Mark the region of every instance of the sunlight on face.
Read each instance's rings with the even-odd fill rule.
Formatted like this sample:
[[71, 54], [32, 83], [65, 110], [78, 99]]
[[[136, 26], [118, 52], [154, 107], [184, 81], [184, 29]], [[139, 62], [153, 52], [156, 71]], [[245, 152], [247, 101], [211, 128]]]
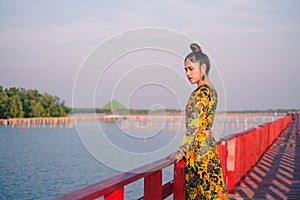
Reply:
[[197, 83], [201, 81], [201, 74], [199, 68], [199, 63], [194, 63], [192, 62], [188, 59], [185, 63], [185, 69], [187, 77], [191, 83], [192, 84], [193, 84]]

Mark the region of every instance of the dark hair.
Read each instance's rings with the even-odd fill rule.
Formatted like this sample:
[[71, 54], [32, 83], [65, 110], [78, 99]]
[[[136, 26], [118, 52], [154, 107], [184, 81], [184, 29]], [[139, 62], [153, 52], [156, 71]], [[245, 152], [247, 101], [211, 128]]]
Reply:
[[210, 63], [209, 59], [207, 55], [203, 53], [201, 48], [198, 44], [194, 43], [190, 44], [191, 51], [192, 49], [192, 52], [187, 55], [184, 61], [185, 63], [188, 59], [189, 60], [194, 63], [199, 62], [199, 67], [203, 64], [207, 65], [206, 66], [206, 69], [205, 74], [208, 75], [210, 68]]

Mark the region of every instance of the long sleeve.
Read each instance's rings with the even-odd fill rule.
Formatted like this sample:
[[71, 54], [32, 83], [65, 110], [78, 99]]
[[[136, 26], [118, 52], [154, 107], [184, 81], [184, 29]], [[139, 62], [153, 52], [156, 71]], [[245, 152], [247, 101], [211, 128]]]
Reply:
[[186, 131], [184, 135], [182, 143], [179, 150], [185, 154], [184, 170], [186, 189], [186, 199], [228, 199], [227, 195], [220, 162], [220, 158], [217, 144], [211, 131], [213, 121], [217, 103], [217, 94], [215, 89], [210, 85], [204, 84], [192, 93], [186, 108]]
[[214, 96], [212, 90], [212, 88], [207, 85], [201, 86], [191, 94], [190, 98], [186, 107], [185, 119], [186, 121], [186, 130], [181, 145], [178, 150], [186, 155], [187, 150], [192, 150], [195, 137], [199, 137], [204, 139], [205, 135], [201, 136], [203, 132], [209, 130], [212, 124], [214, 111], [215, 111], [215, 101], [212, 101]]

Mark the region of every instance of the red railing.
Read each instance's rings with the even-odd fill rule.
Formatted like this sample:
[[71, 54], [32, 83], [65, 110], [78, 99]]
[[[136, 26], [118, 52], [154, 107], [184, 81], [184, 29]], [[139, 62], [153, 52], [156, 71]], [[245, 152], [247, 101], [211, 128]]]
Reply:
[[[124, 199], [124, 187], [129, 184], [142, 178], [144, 178], [144, 195], [143, 199], [149, 200], [156, 199], [163, 199], [173, 194], [173, 198], [177, 200], [185, 199], [184, 176], [183, 166], [184, 164], [183, 160], [177, 163], [174, 163], [174, 160], [170, 160], [165, 158], [149, 164], [148, 164], [136, 169], [131, 172], [122, 173], [120, 174], [100, 182], [64, 195], [60, 197], [56, 198], [56, 200], [67, 200], [82, 199], [86, 200], [90, 199], [94, 199], [105, 196], [104, 197], [105, 200], [109, 200]], [[162, 169], [171, 165], [174, 164], [174, 179], [162, 186]], [[141, 173], [136, 173], [137, 170]]]
[[[227, 145], [227, 160], [225, 156], [225, 159], [227, 162], [226, 166], [227, 180], [227, 191], [231, 193], [234, 189], [234, 186], [237, 185], [246, 174], [256, 163], [275, 140], [291, 121], [291, 117], [292, 116], [288, 115], [284, 117], [273, 122], [268, 123], [258, 126], [260, 127], [250, 129], [245, 131], [241, 133], [230, 135], [227, 137], [221, 139], [221, 141]], [[224, 164], [222, 167], [224, 168]]]
[[[178, 200], [185, 199], [184, 168], [184, 162], [183, 160], [178, 163], [174, 163], [174, 161], [164, 158], [162, 159], [148, 164], [136, 169], [133, 171], [120, 174], [100, 182], [56, 198], [56, 200], [77, 199], [94, 199], [102, 197], [106, 200], [124, 199], [124, 187], [129, 184], [140, 179], [144, 178], [144, 196], [139, 199], [149, 200], [156, 199], [164, 199], [173, 194], [173, 199]], [[291, 115], [286, 116], [273, 122], [267, 123], [256, 128], [250, 129], [241, 133], [231, 135], [221, 139], [218, 143], [219, 150], [221, 158], [221, 163], [223, 171], [223, 176], [227, 184], [227, 190], [230, 192], [234, 190], [234, 186], [240, 182], [240, 181], [255, 164], [267, 149], [291, 121]], [[162, 169], [174, 164], [174, 176], [173, 180], [163, 185], [162, 184]], [[141, 173], [134, 173], [138, 171]]]

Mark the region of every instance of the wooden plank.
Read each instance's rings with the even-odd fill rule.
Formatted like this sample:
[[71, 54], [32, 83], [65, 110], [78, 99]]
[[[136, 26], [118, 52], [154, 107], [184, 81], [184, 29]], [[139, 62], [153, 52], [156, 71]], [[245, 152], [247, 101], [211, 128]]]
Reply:
[[173, 188], [174, 184], [173, 181], [171, 181], [169, 182], [165, 184], [164, 183], [162, 194], [162, 198], [164, 199], [168, 197], [173, 194]]
[[[299, 199], [300, 189], [300, 159], [298, 159], [300, 154], [300, 145], [299, 141], [300, 135], [300, 114], [297, 114], [293, 123], [289, 124], [290, 117], [288, 116], [284, 119], [274, 122], [274, 126], [273, 128], [282, 133], [268, 149], [264, 152], [262, 157], [241, 182], [237, 187], [233, 194], [229, 194], [229, 198], [234, 199]], [[286, 128], [287, 123], [290, 125]], [[272, 136], [268, 138], [272, 140]], [[282, 131], [284, 127], [285, 131]]]
[[183, 159], [177, 163], [174, 164], [174, 178], [173, 199], [176, 200], [180, 200], [185, 199], [185, 192], [186, 192], [185, 188], [185, 184], [184, 167], [184, 159]]
[[162, 170], [159, 170], [149, 175], [144, 178], [144, 200], [161, 200], [162, 198]]

